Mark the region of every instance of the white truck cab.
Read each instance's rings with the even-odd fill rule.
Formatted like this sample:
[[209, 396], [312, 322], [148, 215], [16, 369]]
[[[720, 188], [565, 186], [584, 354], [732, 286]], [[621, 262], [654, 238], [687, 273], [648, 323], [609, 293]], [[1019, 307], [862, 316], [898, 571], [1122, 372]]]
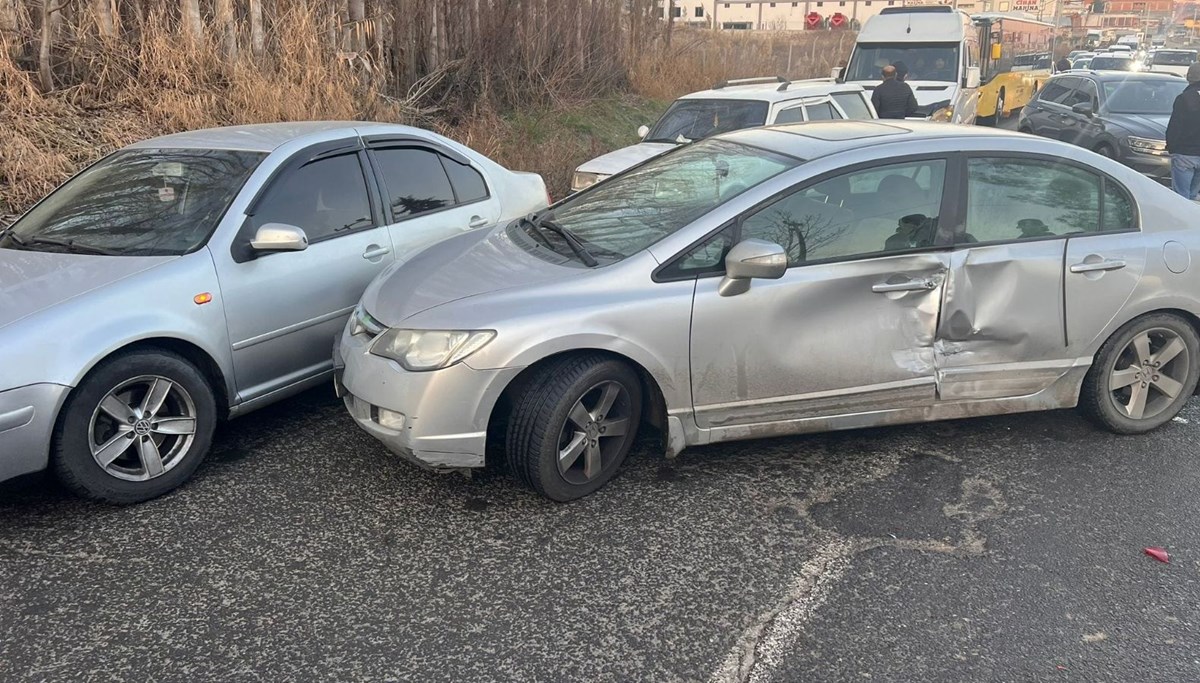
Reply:
[[906, 74], [904, 80], [912, 87], [919, 106], [917, 118], [958, 123], [974, 123], [981, 76], [979, 61], [979, 35], [969, 15], [947, 5], [888, 7], [866, 21], [858, 35], [851, 57], [845, 69], [835, 70], [838, 80], [873, 90], [881, 81], [881, 68], [892, 64]]
[[779, 76], [722, 81], [711, 89], [686, 95], [675, 101], [653, 127], [643, 125], [638, 131], [641, 142], [597, 157], [579, 166], [572, 176], [571, 191], [576, 192], [677, 146], [717, 134], [755, 126], [835, 119], [872, 119], [877, 117], [868, 95], [859, 85], [837, 83], [832, 78], [792, 81]]

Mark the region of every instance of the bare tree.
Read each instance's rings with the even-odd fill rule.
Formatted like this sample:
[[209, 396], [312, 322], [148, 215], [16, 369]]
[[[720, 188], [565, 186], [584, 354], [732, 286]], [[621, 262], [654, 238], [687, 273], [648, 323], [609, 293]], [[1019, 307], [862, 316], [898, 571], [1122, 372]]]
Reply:
[[668, 49], [671, 45], [672, 35], [675, 16], [675, 0], [668, 0], [667, 9], [667, 23], [665, 39], [665, 44]]
[[347, 0], [347, 13], [350, 26], [348, 27], [350, 40], [346, 48], [354, 52], [360, 52], [365, 49], [364, 36], [365, 0]]
[[237, 32], [234, 13], [233, 0], [215, 0], [214, 5], [215, 18], [222, 52], [227, 58], [235, 58], [238, 49], [237, 40]]
[[41, 13], [41, 38], [39, 46], [38, 67], [40, 84], [44, 92], [51, 92], [54, 87], [53, 74], [51, 61], [53, 45], [56, 34], [57, 21], [55, 17], [61, 12], [63, 0], [42, 0]]
[[101, 37], [105, 39], [115, 39], [117, 36], [116, 18], [116, 13], [113, 0], [93, 0], [93, 9], [96, 16], [98, 32]]
[[0, 0], [0, 45], [11, 58], [18, 59], [23, 56], [23, 42], [21, 38], [21, 21], [19, 0]]
[[203, 28], [200, 10], [199, 0], [181, 0], [180, 9], [183, 32], [187, 36], [198, 41], [203, 37]]
[[250, 27], [250, 38], [251, 52], [256, 59], [263, 57], [265, 50], [265, 39], [263, 23], [263, 15], [262, 0], [248, 0], [249, 4], [248, 11]]

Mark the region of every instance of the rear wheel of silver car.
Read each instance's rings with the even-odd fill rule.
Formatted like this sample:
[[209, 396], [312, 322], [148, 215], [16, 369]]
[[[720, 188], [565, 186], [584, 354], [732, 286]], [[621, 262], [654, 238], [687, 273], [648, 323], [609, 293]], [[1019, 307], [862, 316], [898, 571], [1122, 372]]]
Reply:
[[147, 350], [125, 354], [105, 361], [90, 372], [69, 397], [59, 418], [54, 439], [53, 466], [62, 484], [81, 496], [108, 503], [127, 504], [149, 500], [176, 488], [191, 475], [207, 453], [216, 421], [215, 399], [207, 380], [194, 366], [180, 356], [168, 352]]
[[1110, 338], [1100, 350], [1084, 381], [1079, 404], [1087, 414], [1107, 429], [1122, 434], [1142, 433], [1153, 429], [1174, 418], [1193, 393], [1200, 377], [1200, 339], [1189, 322], [1173, 314], [1150, 314], [1128, 323]]
[[631, 448], [639, 425], [642, 405], [641, 385], [637, 374], [624, 363], [603, 355], [573, 356], [547, 366], [515, 397], [506, 442], [507, 460], [515, 476], [539, 493], [555, 501], [568, 501], [588, 495], [606, 484], [615, 474]]

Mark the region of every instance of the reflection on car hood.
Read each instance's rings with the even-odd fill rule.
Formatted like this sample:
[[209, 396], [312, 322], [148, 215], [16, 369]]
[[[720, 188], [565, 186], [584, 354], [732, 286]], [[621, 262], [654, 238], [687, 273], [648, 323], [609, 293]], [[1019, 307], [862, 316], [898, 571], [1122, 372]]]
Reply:
[[591, 160], [578, 167], [578, 172], [597, 173], [607, 175], [612, 175], [678, 146], [670, 143], [644, 142], [616, 150]]
[[1169, 120], [1169, 115], [1119, 114], [1113, 113], [1108, 115], [1108, 121], [1125, 129], [1130, 133], [1136, 136], [1154, 139], [1164, 139], [1166, 130]]
[[104, 256], [0, 249], [0, 328], [47, 308], [179, 257], [173, 256]]
[[385, 325], [395, 328], [405, 319], [423, 311], [453, 301], [485, 293], [564, 278], [580, 273], [579, 269], [543, 261], [512, 242], [506, 232], [506, 226], [499, 226], [491, 231], [470, 231], [438, 243], [419, 253], [407, 261], [391, 266], [378, 276], [365, 292], [362, 301], [366, 312]]

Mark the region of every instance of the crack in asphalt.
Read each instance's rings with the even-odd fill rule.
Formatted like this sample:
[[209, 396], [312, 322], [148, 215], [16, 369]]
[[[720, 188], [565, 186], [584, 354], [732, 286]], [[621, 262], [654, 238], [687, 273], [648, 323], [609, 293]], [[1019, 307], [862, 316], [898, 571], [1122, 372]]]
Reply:
[[820, 542], [814, 556], [804, 563], [782, 599], [755, 619], [709, 679], [713, 683], [753, 683], [769, 680], [786, 654], [796, 647], [808, 622], [851, 568], [855, 557], [864, 552], [883, 547], [906, 551], [936, 553], [965, 557], [984, 555], [987, 538], [979, 526], [982, 522], [997, 518], [1008, 509], [1001, 491], [993, 483], [978, 475], [965, 477], [960, 481], [960, 495], [957, 501], [943, 505], [941, 511], [946, 518], [960, 522], [959, 540], [955, 542], [842, 534], [822, 526], [811, 514], [813, 506], [831, 503], [840, 496], [869, 483], [880, 482], [896, 474], [908, 459], [919, 456], [931, 456], [959, 465], [959, 457], [925, 450], [844, 462], [849, 466], [831, 474], [819, 471], [814, 486], [798, 501], [767, 497], [763, 502], [774, 507], [791, 509]]

